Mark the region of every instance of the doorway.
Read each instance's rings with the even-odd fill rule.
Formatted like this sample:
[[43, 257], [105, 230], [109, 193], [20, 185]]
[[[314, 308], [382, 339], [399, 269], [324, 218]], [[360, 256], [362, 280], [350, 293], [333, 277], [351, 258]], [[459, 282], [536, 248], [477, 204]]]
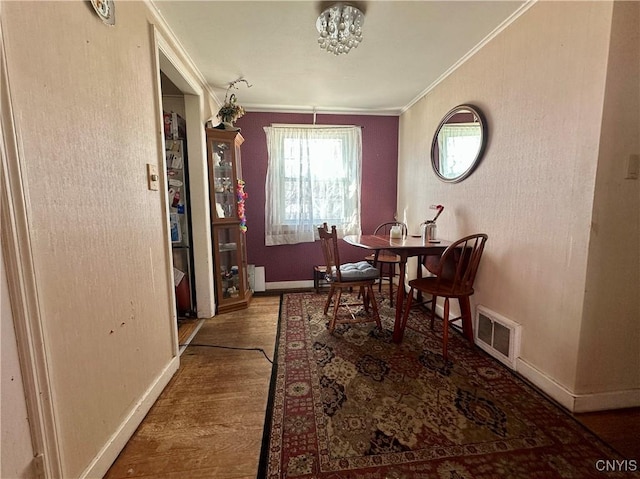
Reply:
[[169, 225], [172, 249], [172, 262], [175, 292], [175, 307], [178, 325], [178, 342], [181, 346], [186, 343], [198, 324], [196, 309], [194, 258], [192, 247], [192, 235], [189, 181], [189, 161], [188, 157], [184, 97], [183, 93], [162, 71], [160, 71], [164, 128], [165, 162], [166, 168], [164, 172], [167, 177], [169, 213]]
[[[191, 340], [204, 319], [212, 317], [215, 311], [215, 300], [213, 278], [213, 258], [211, 246], [211, 232], [208, 196], [208, 178], [204, 124], [204, 108], [206, 92], [199, 81], [192, 77], [189, 70], [165, 41], [156, 31], [156, 43], [158, 51], [158, 77], [161, 97], [158, 103], [162, 119], [164, 151], [159, 173], [164, 176], [167, 196], [166, 211], [168, 232], [168, 250], [172, 258], [172, 267], [175, 280], [175, 318], [178, 325], [178, 345], [181, 353]], [[176, 138], [165, 139], [165, 113], [169, 114], [169, 121], [175, 118], [175, 126], [169, 125], [169, 133], [173, 127]], [[187, 166], [185, 178], [177, 177], [176, 171], [182, 160]], [[172, 236], [172, 225], [176, 234]], [[173, 154], [175, 148], [179, 154]]]

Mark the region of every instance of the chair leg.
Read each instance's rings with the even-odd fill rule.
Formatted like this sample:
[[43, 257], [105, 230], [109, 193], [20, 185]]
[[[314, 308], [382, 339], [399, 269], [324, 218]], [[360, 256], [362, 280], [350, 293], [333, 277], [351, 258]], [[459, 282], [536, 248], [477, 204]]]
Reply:
[[329, 332], [333, 334], [335, 327], [338, 314], [340, 303], [342, 292], [342, 288], [338, 289], [338, 290], [336, 298], [334, 300], [334, 309], [333, 316], [330, 322], [329, 327]]
[[433, 331], [434, 327], [435, 312], [437, 301], [437, 296], [433, 295], [431, 301], [431, 318], [430, 327]]
[[331, 302], [332, 297], [335, 291], [335, 287], [332, 283], [330, 286], [330, 288], [324, 308], [324, 315], [326, 315], [328, 311], [329, 306]]
[[360, 286], [359, 293], [358, 297], [362, 296], [363, 304], [366, 313], [369, 313], [369, 305], [370, 297], [368, 296], [364, 286]]
[[444, 307], [443, 324], [443, 357], [445, 362], [447, 361], [448, 357], [447, 349], [449, 329], [449, 323], [448, 319], [449, 315], [449, 298], [445, 297]]
[[461, 312], [463, 333], [465, 337], [469, 342], [472, 347], [474, 344], [473, 326], [472, 319], [469, 297], [465, 297], [463, 298], [459, 298], [459, 301]]
[[374, 296], [372, 285], [368, 285], [366, 294], [367, 294], [372, 306], [374, 318], [376, 322], [378, 329], [381, 331], [382, 327], [377, 306], [377, 304], [376, 300]]
[[411, 287], [408, 295], [407, 302], [402, 319], [400, 325], [402, 334], [403, 334], [405, 329], [409, 314], [413, 298], [414, 289], [415, 288]]
[[392, 262], [389, 265], [389, 288], [390, 292], [389, 294], [390, 302], [390, 306], [393, 307], [393, 281], [395, 274], [395, 266]]

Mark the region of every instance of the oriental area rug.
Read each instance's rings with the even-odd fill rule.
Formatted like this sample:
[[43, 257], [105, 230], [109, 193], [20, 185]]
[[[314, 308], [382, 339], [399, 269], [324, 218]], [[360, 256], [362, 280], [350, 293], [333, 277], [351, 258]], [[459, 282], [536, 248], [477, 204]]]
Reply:
[[412, 311], [402, 344], [392, 343], [394, 310], [383, 295], [377, 294], [383, 328], [380, 332], [373, 323], [337, 326], [332, 335], [327, 328], [329, 316], [322, 314], [326, 294], [292, 293], [282, 297], [273, 374], [258, 478], [388, 479], [417, 478], [452, 479], [529, 479], [630, 477], [616, 472], [599, 472], [595, 464], [622, 458], [563, 410], [498, 362], [477, 348], [471, 348], [460, 334], [450, 333], [448, 362], [443, 363], [440, 320], [433, 331], [420, 308]]

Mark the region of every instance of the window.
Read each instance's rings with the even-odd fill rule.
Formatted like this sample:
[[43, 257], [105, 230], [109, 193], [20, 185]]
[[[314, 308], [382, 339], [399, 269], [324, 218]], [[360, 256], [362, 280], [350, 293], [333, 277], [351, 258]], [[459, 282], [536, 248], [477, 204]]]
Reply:
[[465, 173], [471, 166], [476, 158], [481, 146], [482, 137], [481, 126], [477, 123], [459, 123], [455, 124], [447, 124], [443, 125], [438, 136], [438, 146], [440, 153], [440, 159], [439, 170], [442, 175], [447, 178], [455, 178]]
[[316, 241], [317, 227], [324, 222], [337, 227], [340, 235], [360, 233], [360, 200], [362, 151], [361, 144], [361, 129], [357, 127], [295, 127], [274, 126], [265, 128], [269, 158], [266, 184], [265, 245], [291, 244]]

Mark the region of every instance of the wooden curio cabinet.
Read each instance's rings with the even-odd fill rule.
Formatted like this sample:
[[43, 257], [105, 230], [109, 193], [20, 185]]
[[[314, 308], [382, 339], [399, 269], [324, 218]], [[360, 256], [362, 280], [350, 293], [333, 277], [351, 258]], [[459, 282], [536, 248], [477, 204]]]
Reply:
[[243, 188], [241, 162], [241, 145], [244, 140], [240, 132], [214, 129], [206, 129], [212, 235], [217, 313], [221, 313], [246, 308], [252, 295], [248, 282], [244, 211]]

